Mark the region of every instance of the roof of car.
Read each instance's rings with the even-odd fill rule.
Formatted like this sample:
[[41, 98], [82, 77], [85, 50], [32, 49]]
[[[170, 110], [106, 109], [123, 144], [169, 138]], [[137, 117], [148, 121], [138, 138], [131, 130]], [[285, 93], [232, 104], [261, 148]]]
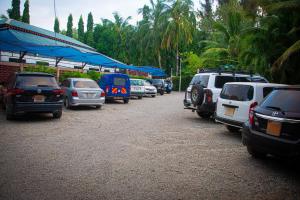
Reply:
[[252, 82], [227, 82], [229, 83], [225, 83], [225, 85], [233, 85], [231, 84], [240, 85], [248, 85], [256, 87], [272, 86], [273, 87], [284, 87], [288, 85], [280, 84], [272, 83], [268, 83]]
[[35, 75], [50, 76], [55, 76], [53, 75], [48, 73], [38, 72], [19, 72], [15, 74], [20, 75]]
[[[235, 74], [227, 72], [218, 73], [214, 72], [202, 72], [200, 73], [195, 74], [198, 75], [211, 75], [226, 76], [238, 76], [245, 77], [249, 77], [252, 75], [249, 73], [250, 74], [245, 74], [235, 73]], [[255, 74], [251, 76], [253, 77], [263, 77], [257, 74]]]
[[287, 85], [284, 87], [277, 88], [280, 89], [294, 89], [299, 90], [300, 89], [300, 85]]
[[130, 78], [130, 80], [144, 80], [142, 79], [134, 79]]
[[92, 79], [86, 78], [69, 78], [69, 80], [78, 81], [94, 81]]

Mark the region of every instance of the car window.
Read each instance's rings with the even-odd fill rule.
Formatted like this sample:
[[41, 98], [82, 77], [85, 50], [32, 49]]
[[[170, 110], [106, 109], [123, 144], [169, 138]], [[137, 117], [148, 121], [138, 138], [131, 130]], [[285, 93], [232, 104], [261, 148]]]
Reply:
[[114, 77], [113, 80], [113, 84], [116, 86], [125, 86], [126, 84], [126, 79], [124, 78]]
[[16, 83], [16, 87], [18, 88], [35, 87], [52, 87], [57, 88], [58, 86], [58, 85], [54, 77], [50, 76], [46, 76], [30, 75], [18, 75], [17, 78]]
[[296, 90], [294, 89], [279, 89], [271, 92], [269, 96], [262, 102], [261, 107], [265, 108], [266, 109], [272, 109], [287, 112], [291, 112], [300, 113], [300, 108], [299, 104], [300, 100], [300, 89]]
[[142, 86], [144, 85], [142, 80], [130, 80], [131, 85]]
[[195, 76], [194, 76], [190, 84], [191, 85], [199, 84], [204, 87], [207, 87], [209, 79], [209, 75], [197, 75]]
[[144, 81], [144, 85], [147, 86], [151, 86], [151, 83], [147, 82], [149, 81]]
[[155, 84], [163, 84], [163, 80], [161, 79], [152, 79], [152, 83]]
[[86, 81], [78, 80], [74, 80], [73, 83], [74, 88], [99, 88], [99, 87], [96, 82], [92, 81]]
[[264, 87], [263, 90], [263, 98], [264, 98], [270, 94], [274, 89], [273, 87]]
[[254, 90], [253, 86], [245, 85], [231, 84], [229, 84], [224, 86], [220, 95], [221, 98], [230, 100], [241, 101], [249, 101], [253, 99], [254, 91]]
[[231, 76], [216, 76], [215, 79], [215, 87], [218, 88], [223, 88], [224, 84], [228, 82], [234, 82], [236, 81], [235, 77]]

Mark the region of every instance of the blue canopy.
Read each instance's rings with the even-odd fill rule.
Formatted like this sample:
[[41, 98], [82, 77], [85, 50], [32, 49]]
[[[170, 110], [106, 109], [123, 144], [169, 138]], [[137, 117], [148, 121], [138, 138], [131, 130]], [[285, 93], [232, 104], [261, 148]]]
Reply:
[[97, 52], [93, 48], [74, 39], [61, 34], [56, 33], [30, 25], [15, 20], [7, 19], [2, 19], [0, 22], [0, 51], [22, 52], [49, 57], [59, 58], [72, 61], [85, 63], [93, 65], [98, 65], [106, 67], [125, 69], [144, 72], [148, 73], [154, 76], [165, 76], [164, 70], [157, 68], [147, 66], [141, 67], [128, 65]]

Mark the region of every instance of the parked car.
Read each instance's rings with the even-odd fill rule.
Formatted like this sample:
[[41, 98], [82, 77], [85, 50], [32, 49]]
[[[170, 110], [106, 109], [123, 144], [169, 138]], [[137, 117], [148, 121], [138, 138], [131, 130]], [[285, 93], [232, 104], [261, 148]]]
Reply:
[[0, 84], [0, 103], [4, 109], [4, 106], [3, 99], [6, 88], [5, 89], [5, 84], [6, 83], [2, 82]]
[[137, 97], [138, 99], [142, 99], [145, 94], [145, 91], [144, 80], [140, 79], [130, 79], [130, 83], [131, 87], [130, 94], [131, 97]]
[[262, 102], [265, 97], [276, 87], [282, 87], [285, 85], [267, 83], [263, 83], [243, 82], [240, 83], [236, 82], [232, 82], [230, 83], [226, 83], [223, 88], [221, 93], [217, 100], [217, 104], [215, 118], [216, 121], [225, 124], [227, 128], [230, 132], [237, 132], [242, 128], [244, 123], [248, 120], [249, 110], [253, 108]]
[[165, 91], [169, 94], [172, 92], [173, 88], [173, 84], [171, 80], [170, 79], [166, 79], [165, 82]]
[[13, 73], [10, 78], [3, 99], [6, 111], [6, 119], [9, 120], [13, 119], [16, 115], [28, 113], [52, 113], [54, 118], [60, 118], [62, 115], [63, 95], [63, 91], [58, 85], [54, 76], [46, 73]]
[[152, 79], [151, 81], [152, 85], [156, 87], [157, 91], [160, 95], [164, 95], [165, 89], [165, 83], [164, 79]]
[[278, 88], [271, 92], [265, 100], [259, 105], [257, 107], [250, 110], [248, 122], [243, 126], [242, 137], [243, 144], [247, 146], [247, 149], [250, 154], [255, 157], [263, 157], [269, 154], [284, 156], [300, 156], [300, 108], [299, 104], [300, 100], [300, 86], [288, 86], [290, 87]]
[[157, 93], [157, 91], [156, 87], [153, 86], [149, 81], [145, 80], [144, 79], [145, 91], [144, 96], [147, 96], [156, 97]]
[[98, 109], [101, 108], [105, 101], [105, 93], [99, 86], [96, 82], [90, 79], [82, 78], [68, 78], [62, 82], [61, 86], [64, 92], [64, 104], [67, 109], [69, 109], [75, 106], [94, 106]]
[[98, 85], [101, 86], [99, 87], [105, 91], [105, 97], [106, 99], [123, 100], [125, 104], [129, 102], [130, 94], [130, 80], [128, 75], [124, 74], [114, 73], [116, 74], [106, 74], [101, 77], [98, 81]]
[[207, 70], [199, 73], [194, 76], [186, 91], [185, 96], [184, 102], [185, 109], [189, 109], [193, 111], [196, 111], [199, 116], [203, 118], [209, 118], [213, 115], [215, 111], [217, 98], [218, 98], [225, 83], [230, 82], [267, 82], [266, 78], [256, 75], [254, 76], [248, 73], [236, 73], [224, 72], [217, 70], [213, 70], [207, 71]]

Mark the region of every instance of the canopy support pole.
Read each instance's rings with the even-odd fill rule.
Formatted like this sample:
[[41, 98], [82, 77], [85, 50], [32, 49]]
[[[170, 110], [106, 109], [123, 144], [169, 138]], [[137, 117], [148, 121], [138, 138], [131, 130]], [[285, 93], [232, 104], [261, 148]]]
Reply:
[[24, 57], [27, 53], [25, 50], [24, 52], [20, 52], [19, 60], [20, 68], [21, 73], [24, 69], [24, 63], [22, 61]]
[[82, 63], [82, 68], [84, 68], [87, 64], [88, 63]]
[[55, 68], [56, 66], [56, 72], [57, 80], [59, 80], [60, 75], [60, 71], [58, 66], [59, 62], [64, 58], [62, 57], [56, 57]]

